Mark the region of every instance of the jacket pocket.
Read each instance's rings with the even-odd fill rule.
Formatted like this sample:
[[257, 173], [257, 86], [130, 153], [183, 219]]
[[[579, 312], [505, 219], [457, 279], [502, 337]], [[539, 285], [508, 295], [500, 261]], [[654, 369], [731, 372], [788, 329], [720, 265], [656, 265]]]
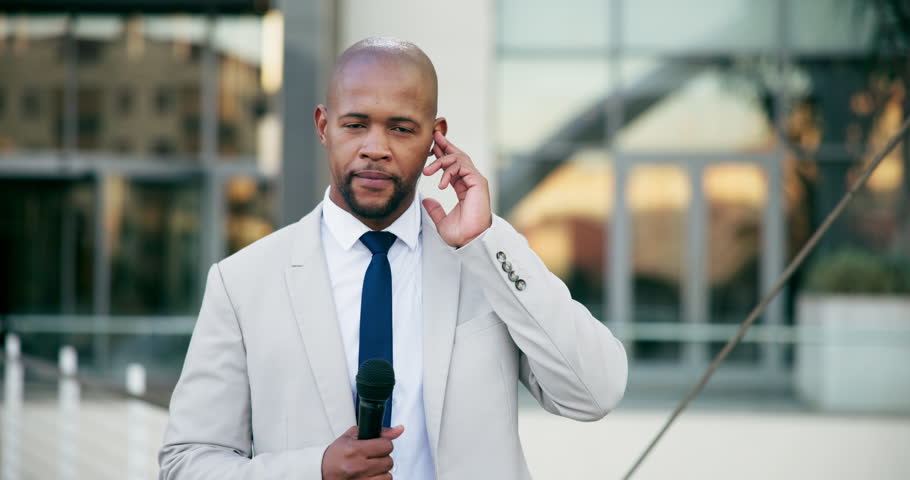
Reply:
[[503, 321], [492, 311], [485, 313], [477, 316], [459, 324], [456, 327], [456, 338], [462, 338], [498, 325], [504, 325]]

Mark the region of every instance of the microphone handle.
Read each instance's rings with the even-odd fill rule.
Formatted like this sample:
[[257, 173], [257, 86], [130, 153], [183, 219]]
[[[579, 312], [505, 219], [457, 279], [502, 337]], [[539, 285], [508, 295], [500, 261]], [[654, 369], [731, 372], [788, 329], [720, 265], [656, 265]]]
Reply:
[[361, 397], [359, 401], [358, 426], [358, 439], [361, 440], [371, 439], [380, 437], [381, 433], [386, 401], [380, 402], [365, 399]]

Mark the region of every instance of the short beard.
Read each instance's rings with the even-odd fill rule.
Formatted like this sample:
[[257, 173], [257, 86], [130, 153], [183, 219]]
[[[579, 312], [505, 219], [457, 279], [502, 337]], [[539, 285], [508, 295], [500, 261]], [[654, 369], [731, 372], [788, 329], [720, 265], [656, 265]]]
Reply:
[[354, 174], [349, 174], [344, 182], [339, 182], [338, 187], [341, 194], [345, 202], [354, 214], [362, 218], [373, 220], [385, 219], [398, 209], [405, 198], [414, 191], [416, 185], [411, 185], [398, 177], [393, 177], [394, 190], [391, 196], [385, 204], [374, 207], [369, 207], [359, 204], [353, 191], [352, 183]]

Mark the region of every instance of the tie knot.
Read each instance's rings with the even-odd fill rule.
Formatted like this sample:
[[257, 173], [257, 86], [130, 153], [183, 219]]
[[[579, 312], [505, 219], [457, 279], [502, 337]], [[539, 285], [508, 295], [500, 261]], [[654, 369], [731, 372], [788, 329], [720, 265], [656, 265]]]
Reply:
[[360, 238], [360, 240], [370, 251], [373, 255], [380, 253], [387, 254], [392, 245], [395, 241], [397, 237], [393, 233], [382, 231], [371, 231], [363, 234]]

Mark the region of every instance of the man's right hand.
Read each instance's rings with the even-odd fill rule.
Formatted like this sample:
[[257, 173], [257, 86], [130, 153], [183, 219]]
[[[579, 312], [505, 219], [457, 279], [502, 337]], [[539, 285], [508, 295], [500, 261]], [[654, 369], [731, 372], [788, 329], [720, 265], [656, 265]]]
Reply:
[[358, 426], [353, 426], [332, 443], [325, 451], [322, 462], [322, 480], [351, 480], [358, 479], [391, 480], [392, 476], [390, 472], [393, 466], [393, 459], [389, 456], [393, 449], [392, 441], [400, 436], [404, 432], [404, 427], [384, 428], [379, 438], [364, 440], [357, 440]]

